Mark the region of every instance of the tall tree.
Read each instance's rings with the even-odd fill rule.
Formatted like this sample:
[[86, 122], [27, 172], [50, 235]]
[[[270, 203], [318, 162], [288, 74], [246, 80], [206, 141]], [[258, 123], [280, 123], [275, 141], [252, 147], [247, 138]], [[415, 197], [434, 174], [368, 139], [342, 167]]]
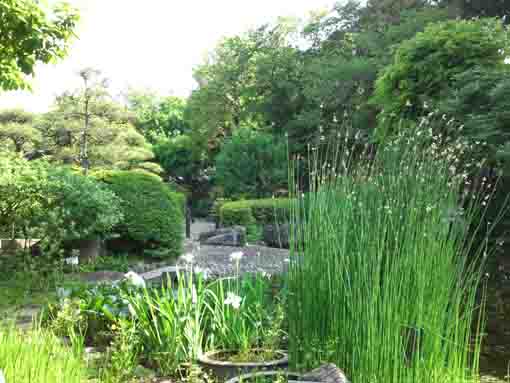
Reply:
[[50, 10], [43, 8], [39, 1], [29, 0], [0, 0], [0, 89], [7, 90], [12, 90], [20, 88], [29, 88], [28, 75], [33, 75], [35, 64], [39, 62], [48, 63], [62, 57], [66, 54], [78, 20], [78, 12], [67, 3], [59, 3]]
[[186, 99], [174, 96], [161, 97], [153, 92], [136, 90], [130, 89], [126, 95], [128, 108], [135, 115], [134, 124], [139, 132], [141, 133], [152, 143], [181, 134], [189, 133], [189, 124], [185, 117], [185, 112], [187, 105]]
[[69, 163], [78, 163], [85, 173], [92, 167], [102, 167], [128, 169], [142, 165], [159, 172], [162, 168], [148, 162], [154, 158], [151, 145], [147, 142], [143, 135], [136, 131], [132, 123], [134, 117], [121, 105], [113, 100], [108, 91], [107, 82], [97, 70], [85, 69], [79, 73], [83, 80], [83, 86], [73, 91], [68, 91], [57, 98], [53, 110], [43, 116], [38, 126], [44, 137], [46, 146], [52, 149], [53, 159]]

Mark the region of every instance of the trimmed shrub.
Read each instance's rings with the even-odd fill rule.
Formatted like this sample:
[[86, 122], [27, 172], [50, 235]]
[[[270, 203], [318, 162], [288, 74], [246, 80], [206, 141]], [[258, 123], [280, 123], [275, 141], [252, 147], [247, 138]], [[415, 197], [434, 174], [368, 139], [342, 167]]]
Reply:
[[153, 254], [159, 257], [177, 257], [182, 253], [184, 217], [183, 212], [185, 197], [170, 190], [169, 186], [162, 182], [158, 176], [140, 171], [104, 171], [96, 174], [96, 177], [108, 185], [113, 192], [122, 200], [121, 206], [124, 214], [124, 220], [116, 229], [123, 239], [137, 243], [140, 249], [148, 250], [145, 254]]
[[276, 222], [288, 222], [290, 214], [290, 199], [270, 199], [244, 200], [232, 202], [228, 202], [222, 205], [220, 209], [220, 223], [224, 226], [242, 225], [243, 226], [274, 224]]

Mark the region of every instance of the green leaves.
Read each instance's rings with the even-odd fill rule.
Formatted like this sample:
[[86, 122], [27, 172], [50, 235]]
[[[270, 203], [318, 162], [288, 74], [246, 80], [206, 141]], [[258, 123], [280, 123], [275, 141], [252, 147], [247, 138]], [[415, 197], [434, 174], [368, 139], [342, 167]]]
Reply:
[[77, 10], [66, 4], [58, 4], [49, 12], [42, 9], [38, 3], [31, 0], [0, 0], [0, 18], [2, 22], [0, 28], [0, 89], [9, 90], [28, 88], [29, 84], [26, 79], [25, 75], [33, 75], [36, 62], [49, 63], [54, 59], [63, 57], [66, 53], [70, 41], [79, 18]]
[[240, 129], [223, 147], [215, 162], [216, 168], [216, 176], [215, 181], [217, 185], [222, 187], [226, 197], [270, 197], [274, 191], [281, 188], [285, 189], [287, 182], [287, 155], [286, 144], [283, 139], [274, 137], [272, 135], [246, 129]]
[[453, 87], [456, 76], [477, 66], [489, 70], [501, 65], [501, 50], [508, 49], [508, 32], [499, 20], [489, 19], [463, 21], [455, 20], [429, 25], [424, 32], [419, 33], [413, 38], [404, 42], [398, 49], [395, 55], [393, 63], [385, 69], [377, 80], [373, 102], [385, 111], [385, 117], [392, 116], [405, 116], [413, 120], [423, 112], [423, 102], [437, 102]]

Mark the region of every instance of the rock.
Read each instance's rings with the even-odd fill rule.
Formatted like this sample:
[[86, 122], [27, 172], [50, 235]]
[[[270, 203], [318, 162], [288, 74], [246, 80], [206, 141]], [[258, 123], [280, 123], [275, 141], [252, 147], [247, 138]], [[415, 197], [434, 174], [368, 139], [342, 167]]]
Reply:
[[199, 234], [199, 242], [204, 245], [217, 246], [226, 246], [241, 247], [246, 244], [246, 229], [241, 226], [233, 226], [235, 227], [223, 228]]
[[282, 248], [289, 249], [289, 226], [288, 222], [283, 224], [273, 224], [264, 226], [263, 231], [263, 239], [266, 244], [271, 247]]
[[350, 383], [343, 371], [334, 364], [330, 363], [321, 366], [303, 375], [301, 380], [325, 383]]

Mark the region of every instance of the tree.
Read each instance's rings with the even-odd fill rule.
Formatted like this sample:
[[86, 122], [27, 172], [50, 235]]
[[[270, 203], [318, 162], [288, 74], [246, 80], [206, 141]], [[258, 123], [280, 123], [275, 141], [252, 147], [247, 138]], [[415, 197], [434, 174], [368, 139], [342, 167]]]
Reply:
[[147, 91], [142, 91], [130, 90], [126, 96], [129, 110], [133, 112], [135, 116], [134, 124], [138, 131], [143, 134], [148, 141], [152, 143], [156, 142], [161, 138], [165, 139], [180, 134], [188, 133], [190, 129], [188, 121], [185, 118], [185, 112], [187, 104], [185, 100], [179, 97], [172, 96], [162, 97]]
[[20, 109], [8, 110], [0, 111], [0, 139], [6, 140], [2, 143], [4, 147], [8, 148], [12, 147], [16, 153], [24, 154], [33, 149], [41, 142], [42, 138], [41, 134], [34, 126], [34, 122], [35, 116], [32, 114]]
[[242, 128], [226, 141], [215, 161], [216, 169], [215, 183], [223, 188], [225, 197], [234, 198], [244, 197], [248, 198], [269, 197], [278, 189], [286, 189], [288, 179], [287, 154], [285, 141], [266, 133], [257, 132], [249, 128]]
[[193, 139], [188, 135], [179, 135], [174, 137], [159, 141], [154, 147], [155, 157], [169, 176], [175, 179], [180, 183], [187, 186], [192, 186], [200, 174], [201, 163], [200, 158], [197, 158], [196, 153], [193, 149]]
[[42, 118], [37, 127], [43, 134], [46, 146], [53, 153], [52, 158], [57, 161], [70, 164], [78, 164], [86, 173], [90, 167], [102, 167], [128, 170], [141, 166], [153, 171], [160, 172], [162, 168], [147, 162], [154, 158], [152, 147], [135, 128], [132, 123], [134, 117], [119, 104], [113, 101], [108, 91], [106, 80], [100, 77], [99, 72], [88, 69], [81, 72], [84, 83], [84, 88], [66, 92], [57, 98], [54, 108]]
[[7, 90], [12, 90], [20, 88], [30, 88], [26, 76], [34, 74], [34, 68], [37, 62], [49, 63], [65, 56], [71, 39], [74, 35], [74, 30], [78, 20], [78, 14], [76, 10], [65, 3], [60, 3], [54, 6], [52, 10], [44, 10], [38, 2], [31, 0], [0, 0], [0, 89]]
[[391, 126], [395, 126], [394, 120], [404, 117], [414, 120], [424, 113], [427, 105], [434, 105], [446, 96], [455, 83], [456, 76], [469, 70], [478, 67], [488, 70], [503, 65], [504, 57], [501, 52], [509, 52], [508, 30], [502, 25], [501, 21], [493, 19], [480, 19], [478, 20], [455, 20], [434, 24], [427, 27], [424, 32], [419, 33], [412, 39], [405, 41], [397, 50], [393, 63], [384, 70], [377, 81], [373, 102], [386, 112], [380, 117], [385, 121], [381, 126], [381, 133], [386, 133]]

